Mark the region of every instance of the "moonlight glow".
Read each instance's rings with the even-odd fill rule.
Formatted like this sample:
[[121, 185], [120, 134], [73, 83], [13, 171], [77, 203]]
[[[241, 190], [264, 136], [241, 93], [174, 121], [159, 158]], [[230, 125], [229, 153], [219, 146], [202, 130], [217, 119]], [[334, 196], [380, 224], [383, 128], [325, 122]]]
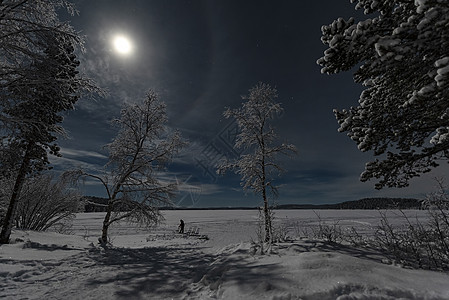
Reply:
[[131, 53], [132, 51], [132, 47], [131, 43], [129, 39], [123, 36], [116, 36], [113, 41], [114, 49], [120, 54], [127, 55]]

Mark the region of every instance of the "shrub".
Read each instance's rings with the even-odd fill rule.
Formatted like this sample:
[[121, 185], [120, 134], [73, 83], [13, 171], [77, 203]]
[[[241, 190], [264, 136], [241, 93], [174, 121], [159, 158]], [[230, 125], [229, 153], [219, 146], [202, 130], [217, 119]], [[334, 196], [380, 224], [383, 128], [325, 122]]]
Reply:
[[331, 223], [322, 220], [320, 214], [315, 211], [314, 212], [318, 220], [318, 225], [314, 226], [310, 226], [309, 229], [303, 227], [303, 234], [308, 237], [311, 238], [322, 240], [333, 243], [337, 243], [343, 241], [343, 232], [342, 228], [339, 224], [339, 220], [335, 220]]
[[[26, 180], [20, 194], [14, 224], [16, 228], [40, 231], [44, 231], [51, 228], [58, 232], [66, 230], [69, 223], [74, 216], [74, 213], [78, 211], [80, 201], [80, 197], [78, 193], [70, 188], [70, 183], [62, 178], [55, 180], [53, 176], [48, 174], [44, 174]], [[0, 201], [6, 203], [12, 190], [8, 180], [2, 181], [3, 193]]]
[[449, 238], [449, 223], [445, 223], [448, 217], [448, 212], [444, 210], [437, 210], [435, 211], [429, 210], [428, 213], [429, 218], [427, 223], [423, 223], [417, 219], [413, 221], [404, 214], [403, 214], [406, 224], [402, 226], [392, 226], [384, 214], [382, 214], [382, 219], [372, 241], [373, 244], [383, 251], [386, 256], [401, 264], [423, 269], [440, 270], [449, 270], [449, 250], [448, 246]]

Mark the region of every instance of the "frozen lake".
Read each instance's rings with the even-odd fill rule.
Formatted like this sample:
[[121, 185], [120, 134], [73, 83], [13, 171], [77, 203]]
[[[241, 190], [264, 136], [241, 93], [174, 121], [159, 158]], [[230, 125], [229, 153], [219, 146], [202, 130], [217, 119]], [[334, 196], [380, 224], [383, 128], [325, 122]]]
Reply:
[[[120, 239], [120, 236], [140, 234], [143, 239], [149, 236], [174, 234], [181, 218], [185, 221], [186, 231], [192, 228], [198, 228], [200, 234], [208, 235], [209, 239], [206, 244], [214, 248], [222, 247], [232, 243], [246, 242], [257, 239], [256, 235], [259, 214], [257, 210], [162, 210], [165, 221], [154, 228], [140, 228], [135, 225], [123, 222], [112, 225], [109, 232], [111, 239]], [[425, 222], [427, 212], [422, 210], [406, 210], [402, 211], [394, 210], [381, 211], [373, 210], [275, 210], [275, 227], [282, 225], [292, 237], [299, 236], [304, 228], [318, 226], [319, 222], [330, 225], [336, 224], [344, 228], [355, 227], [358, 232], [369, 233], [374, 231], [381, 219], [381, 213], [385, 213], [392, 224], [396, 225], [405, 223], [402, 212], [413, 222], [418, 218], [421, 222]], [[72, 232], [77, 235], [85, 236], [94, 242], [100, 235], [103, 220], [105, 213], [78, 213], [73, 223]]]

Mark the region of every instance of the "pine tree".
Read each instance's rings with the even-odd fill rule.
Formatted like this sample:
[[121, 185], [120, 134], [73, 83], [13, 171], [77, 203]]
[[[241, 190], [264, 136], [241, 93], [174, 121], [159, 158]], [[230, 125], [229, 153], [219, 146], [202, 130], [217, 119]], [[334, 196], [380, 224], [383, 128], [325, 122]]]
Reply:
[[322, 26], [322, 41], [329, 47], [318, 61], [322, 68], [322, 72], [329, 74], [355, 69], [354, 80], [365, 87], [360, 97], [358, 106], [335, 112], [340, 127], [339, 132], [346, 132], [351, 139], [355, 141], [361, 151], [373, 151], [374, 155], [383, 157], [367, 163], [365, 171], [361, 174], [361, 180], [366, 181], [373, 178], [380, 179], [375, 188], [387, 186], [403, 187], [409, 185], [409, 180], [438, 166], [438, 161], [449, 159], [449, 2], [436, 0], [415, 1], [401, 0], [384, 1], [358, 0], [355, 7], [371, 17], [356, 23], [353, 17], [348, 20], [338, 19], [328, 26]]
[[57, 135], [64, 132], [60, 124], [63, 120], [61, 113], [71, 109], [82, 93], [86, 91], [98, 90], [90, 80], [80, 76], [77, 70], [79, 63], [75, 54], [75, 47], [81, 47], [82, 40], [70, 26], [59, 21], [55, 10], [62, 5], [69, 5], [66, 1], [37, 0], [35, 1], [0, 1], [0, 89], [0, 128], [2, 135], [0, 164], [3, 176], [13, 177], [15, 183], [0, 235], [0, 243], [8, 243], [20, 192], [26, 177], [46, 169], [48, 165], [48, 153], [58, 156], [59, 148], [56, 143]]
[[449, 2], [436, 0], [416, 1], [395, 0], [389, 1], [358, 0], [356, 7], [373, 16], [357, 23], [352, 17], [346, 21], [340, 18], [334, 21], [331, 25], [322, 27], [322, 41], [329, 47], [318, 62], [322, 67], [322, 72], [330, 74], [357, 68], [354, 77], [355, 82], [362, 84], [365, 88], [360, 97], [358, 106], [340, 111], [335, 110], [335, 114], [340, 125], [339, 132], [346, 132], [351, 139], [355, 141], [361, 151], [373, 151], [375, 156], [384, 156], [366, 164], [366, 170], [361, 174], [361, 180], [366, 181], [372, 178], [380, 179], [375, 188], [379, 189], [385, 186], [403, 187], [408, 185], [409, 179], [429, 171], [438, 165], [438, 160], [446, 160], [449, 156], [449, 52]]

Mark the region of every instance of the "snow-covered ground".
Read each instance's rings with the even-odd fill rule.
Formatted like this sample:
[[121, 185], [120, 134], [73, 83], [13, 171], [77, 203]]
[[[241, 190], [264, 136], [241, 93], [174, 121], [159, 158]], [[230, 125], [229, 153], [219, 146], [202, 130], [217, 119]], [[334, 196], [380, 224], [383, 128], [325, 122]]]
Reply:
[[[166, 222], [150, 231], [123, 223], [115, 226], [110, 230], [113, 247], [102, 249], [97, 242], [101, 228], [103, 213], [78, 214], [69, 234], [44, 232], [14, 231], [12, 236], [13, 244], [0, 246], [0, 298], [9, 299], [346, 299], [449, 299], [449, 275], [437, 272], [406, 269], [396, 265], [383, 263], [382, 257], [376, 252], [301, 238], [296, 238], [291, 242], [277, 244], [269, 255], [254, 255], [250, 241], [257, 239], [256, 233], [258, 213], [253, 210], [206, 210], [202, 211], [165, 211]], [[380, 221], [379, 213], [374, 211], [341, 210], [324, 211], [318, 212], [322, 222], [344, 226], [354, 226], [363, 231], [368, 231]], [[292, 238], [301, 234], [301, 227], [318, 224], [317, 216], [313, 211], [303, 210], [276, 211], [277, 225], [282, 224]], [[199, 230], [199, 236], [184, 236], [174, 233], [181, 217], [186, 223], [186, 230]], [[425, 218], [423, 211], [406, 211], [411, 217]], [[399, 212], [388, 212], [391, 221], [400, 222]]]

